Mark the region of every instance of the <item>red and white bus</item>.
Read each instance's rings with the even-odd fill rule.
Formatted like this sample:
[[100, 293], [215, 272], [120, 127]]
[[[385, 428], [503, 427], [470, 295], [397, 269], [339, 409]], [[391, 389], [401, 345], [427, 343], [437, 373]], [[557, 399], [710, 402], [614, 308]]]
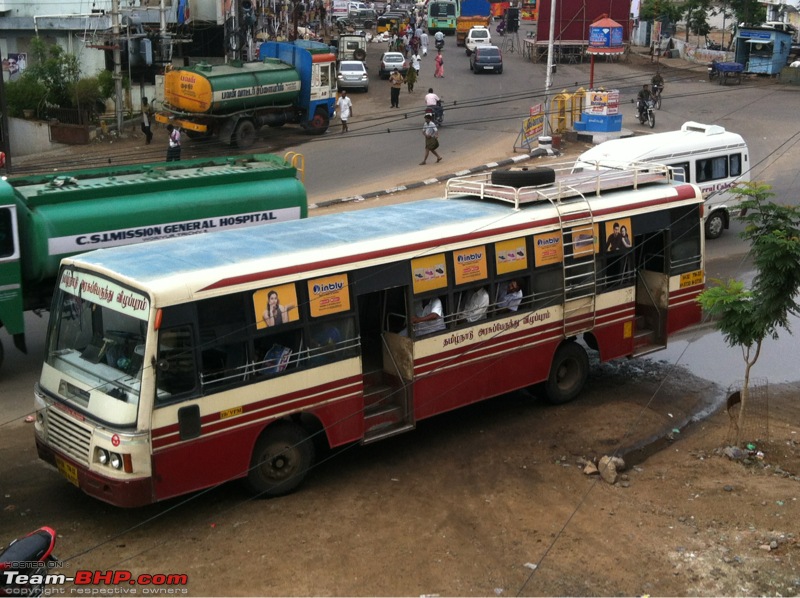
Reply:
[[262, 495], [281, 495], [298, 486], [313, 462], [318, 439], [331, 446], [371, 442], [413, 429], [422, 419], [534, 384], [555, 404], [573, 399], [586, 382], [589, 350], [605, 360], [663, 349], [669, 335], [701, 320], [696, 298], [704, 286], [703, 198], [697, 186], [675, 182], [668, 167], [639, 165], [631, 170], [569, 174], [570, 168], [494, 172], [451, 180], [445, 197], [221, 233], [92, 252], [63, 260], [49, 323], [45, 362], [35, 395], [38, 454], [86, 493], [120, 507], [143, 505], [241, 477]]

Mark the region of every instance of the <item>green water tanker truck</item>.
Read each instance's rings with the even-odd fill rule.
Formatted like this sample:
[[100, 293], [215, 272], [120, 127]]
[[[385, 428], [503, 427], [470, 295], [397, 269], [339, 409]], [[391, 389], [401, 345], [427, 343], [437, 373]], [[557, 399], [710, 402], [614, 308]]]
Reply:
[[251, 62], [235, 61], [220, 65], [201, 64], [169, 70], [164, 76], [164, 108], [156, 114], [156, 122], [178, 126], [190, 139], [216, 136], [222, 142], [248, 149], [255, 141], [259, 131], [263, 126], [278, 127], [288, 123], [300, 124], [310, 134], [324, 134], [334, 116], [337, 86], [336, 59], [329, 46], [318, 42], [299, 40], [295, 42], [265, 42], [259, 48], [259, 61]]
[[[0, 324], [13, 338], [16, 347], [26, 353], [24, 311], [48, 309], [60, 261], [64, 257], [92, 250], [159, 239], [297, 219], [307, 217], [307, 199], [304, 186], [297, 178], [297, 170], [278, 156], [264, 154], [152, 164], [108, 167], [89, 170], [15, 177], [0, 181]], [[3, 360], [3, 346], [0, 342], [0, 365]]]

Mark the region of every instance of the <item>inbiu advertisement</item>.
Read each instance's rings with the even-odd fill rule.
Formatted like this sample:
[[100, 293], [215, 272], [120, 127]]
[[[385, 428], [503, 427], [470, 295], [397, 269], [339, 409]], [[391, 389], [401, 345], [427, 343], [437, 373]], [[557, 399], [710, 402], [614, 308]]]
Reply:
[[312, 317], [318, 317], [341, 312], [349, 311], [350, 305], [349, 289], [346, 274], [323, 277], [307, 281], [310, 305], [310, 312]]
[[456, 284], [462, 284], [474, 281], [486, 279], [488, 275], [485, 245], [476, 247], [453, 252], [454, 266], [454, 275]]

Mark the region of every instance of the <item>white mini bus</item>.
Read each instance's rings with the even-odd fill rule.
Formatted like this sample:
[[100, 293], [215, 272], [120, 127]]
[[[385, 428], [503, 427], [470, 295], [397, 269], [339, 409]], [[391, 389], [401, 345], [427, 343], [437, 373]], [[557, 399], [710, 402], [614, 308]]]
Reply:
[[750, 170], [747, 144], [741, 136], [717, 125], [708, 125], [690, 121], [683, 124], [680, 130], [649, 135], [610, 140], [599, 144], [579, 156], [574, 168], [575, 172], [592, 169], [625, 168], [634, 163], [647, 162], [671, 166], [679, 177], [682, 168], [686, 182], [695, 183], [701, 188], [705, 201], [705, 225], [706, 239], [718, 238], [729, 225], [731, 217], [737, 214], [738, 197], [727, 191], [736, 183], [750, 181]]

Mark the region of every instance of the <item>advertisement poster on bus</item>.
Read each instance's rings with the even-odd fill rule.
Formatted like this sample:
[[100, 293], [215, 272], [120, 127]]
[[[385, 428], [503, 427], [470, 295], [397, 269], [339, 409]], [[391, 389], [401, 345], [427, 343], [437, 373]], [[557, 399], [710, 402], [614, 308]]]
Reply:
[[480, 246], [462, 250], [453, 251], [455, 284], [462, 284], [486, 279], [488, 275], [488, 271], [485, 246]]
[[611, 221], [605, 223], [605, 235], [606, 239], [605, 252], [614, 252], [632, 248], [632, 242], [633, 232], [630, 218], [624, 218]]
[[413, 289], [414, 294], [418, 294], [448, 286], [447, 278], [445, 254], [441, 253], [430, 256], [421, 257], [412, 260]]
[[498, 274], [505, 274], [516, 271], [528, 269], [528, 256], [524, 237], [502, 241], [495, 243], [496, 269]]
[[308, 289], [310, 304], [310, 312], [312, 317], [317, 317], [350, 310], [350, 305], [349, 288], [347, 282], [347, 276], [344, 274], [341, 275], [329, 276], [323, 278], [308, 280]]
[[276, 326], [298, 320], [299, 316], [297, 307], [298, 303], [296, 289], [292, 283], [259, 290], [253, 294], [253, 301], [255, 312], [255, 317], [258, 329]]
[[592, 233], [585, 229], [578, 230], [573, 229], [572, 233], [573, 237], [573, 254], [575, 257], [588, 256], [599, 252], [599, 224], [594, 224]]
[[534, 242], [535, 262], [537, 267], [559, 263], [563, 260], [563, 250], [562, 235], [558, 230], [550, 233], [545, 233], [534, 236]]

